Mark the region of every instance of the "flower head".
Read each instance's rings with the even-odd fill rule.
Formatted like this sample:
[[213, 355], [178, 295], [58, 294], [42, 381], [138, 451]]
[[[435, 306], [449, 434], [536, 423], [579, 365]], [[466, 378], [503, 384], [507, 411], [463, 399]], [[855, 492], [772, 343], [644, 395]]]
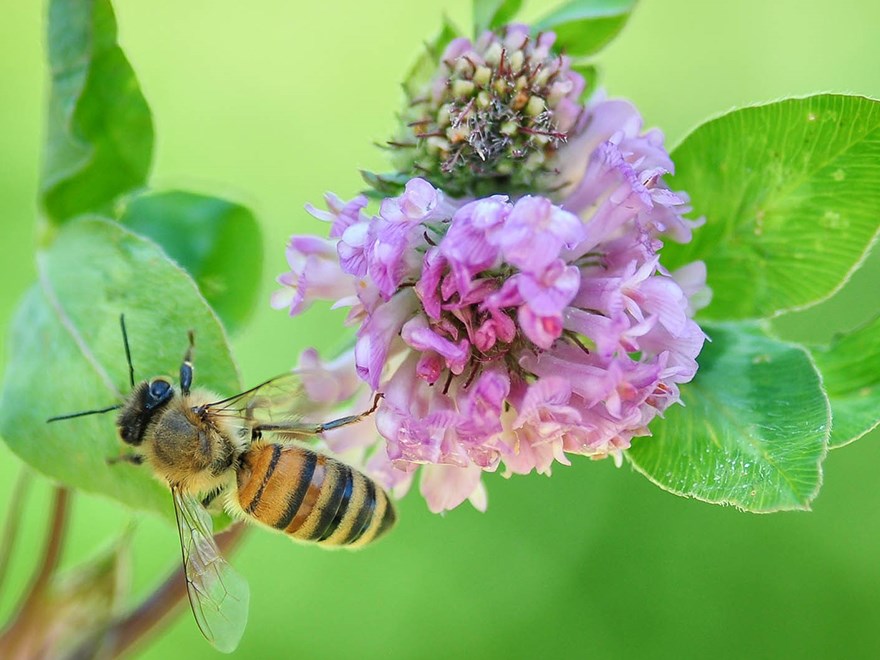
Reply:
[[[328, 195], [328, 212], [310, 211], [331, 224], [330, 239], [292, 238], [287, 257], [293, 269], [279, 279], [287, 288], [283, 301], [295, 315], [317, 296], [350, 306], [349, 322], [357, 326], [357, 341], [348, 358], [365, 387], [385, 394], [374, 420], [384, 449], [372, 454], [389, 484], [407, 483], [422, 466], [421, 492], [435, 512], [469, 500], [481, 509], [487, 503], [480, 475], [502, 467], [504, 474], [550, 473], [553, 463], [569, 464], [569, 455], [620, 458], [634, 436], [650, 434], [649, 423], [679, 399], [678, 385], [692, 380], [705, 336], [691, 316], [709, 300], [705, 268], [699, 261], [670, 274], [659, 259], [664, 240], [687, 242], [698, 222], [685, 220], [688, 195], [670, 190], [663, 177], [674, 170], [659, 131], [642, 131], [642, 119], [630, 103], [594, 95], [586, 106], [577, 105], [584, 85], [565, 58], [552, 55], [553, 34], [530, 37], [525, 26], [509, 26], [497, 34], [487, 33], [474, 43], [462, 38], [450, 42], [431, 87], [415, 106], [415, 144], [403, 171], [424, 171], [426, 178], [409, 178], [402, 195], [383, 198], [376, 214], [367, 215], [365, 197], [346, 203]], [[484, 188], [508, 193], [462, 197]]]
[[552, 31], [530, 37], [528, 25], [512, 24], [496, 32], [486, 32], [474, 42], [464, 37], [453, 39], [440, 57], [433, 77], [410, 98], [404, 115], [406, 128], [391, 144], [397, 151], [397, 164], [401, 172], [421, 171], [425, 178], [455, 196], [499, 190], [518, 193], [534, 189], [535, 175], [546, 170], [546, 162], [565, 141], [576, 124], [582, 109], [579, 100], [585, 88], [584, 77], [572, 70], [569, 58], [551, 50], [556, 38]]
[[569, 156], [584, 161], [560, 206], [544, 196], [528, 195], [515, 199], [502, 195], [455, 201], [423, 179], [411, 179], [402, 195], [384, 199], [374, 217], [331, 210], [347, 228], [335, 239], [339, 268], [322, 290], [302, 284], [304, 298], [327, 293], [353, 307], [349, 318], [360, 325], [351, 356], [360, 379], [371, 389], [385, 393], [375, 420], [390, 465], [408, 480], [419, 466], [425, 466], [420, 489], [433, 511], [451, 508], [468, 498], [480, 508], [486, 505], [480, 474], [503, 467], [505, 473], [550, 472], [554, 462], [568, 464], [570, 454], [619, 458], [633, 436], [649, 434], [648, 423], [679, 399], [678, 385], [692, 379], [705, 336], [691, 317], [695, 308], [706, 301], [705, 269], [696, 264], [671, 275], [659, 262], [662, 239], [687, 240], [694, 225], [680, 217], [688, 209], [686, 195], [669, 191], [661, 177], [671, 166], [652, 132], [642, 136], [626, 105], [600, 101], [592, 110], [597, 122], [583, 126], [584, 139]]

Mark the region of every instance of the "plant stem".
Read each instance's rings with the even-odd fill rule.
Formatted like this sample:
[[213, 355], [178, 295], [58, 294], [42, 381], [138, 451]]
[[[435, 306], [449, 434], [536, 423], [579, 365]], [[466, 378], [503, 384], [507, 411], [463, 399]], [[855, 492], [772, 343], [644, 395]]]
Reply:
[[43, 557], [29, 588], [17, 610], [18, 614], [0, 636], [0, 658], [24, 658], [38, 656], [41, 650], [40, 632], [45, 624], [41, 619], [41, 612], [48, 585], [58, 565], [64, 543], [69, 507], [70, 492], [66, 487], [55, 486], [53, 508]]
[[32, 480], [32, 472], [23, 466], [19, 472], [12, 494], [7, 513], [2, 542], [0, 546], [0, 594], [4, 584], [21, 520], [23, 511], [23, 503]]
[[65, 487], [56, 486], [53, 507], [53, 512], [46, 547], [40, 568], [35, 578], [32, 592], [37, 591], [41, 596], [59, 562], [65, 538], [69, 506], [70, 491]]
[[[149, 635], [154, 634], [170, 622], [171, 616], [187, 595], [185, 571], [182, 565], [175, 570], [132, 612], [116, 621], [100, 635], [87, 640], [69, 656], [69, 660], [83, 660], [99, 655], [103, 658], [120, 658]], [[216, 542], [222, 554], [226, 555], [241, 539], [246, 529], [245, 525], [238, 523], [216, 536]]]

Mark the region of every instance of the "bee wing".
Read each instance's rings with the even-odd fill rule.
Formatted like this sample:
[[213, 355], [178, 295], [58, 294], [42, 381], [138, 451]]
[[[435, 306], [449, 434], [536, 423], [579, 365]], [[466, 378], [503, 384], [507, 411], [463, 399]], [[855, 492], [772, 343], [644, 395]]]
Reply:
[[382, 394], [376, 394], [372, 408], [362, 413], [343, 417], [327, 422], [318, 421], [328, 412], [318, 403], [309, 398], [299, 372], [291, 371], [271, 379], [253, 388], [227, 398], [207, 404], [205, 408], [211, 415], [232, 417], [244, 421], [247, 427], [262, 433], [270, 433], [284, 439], [302, 440], [342, 426], [354, 423], [375, 412]]
[[212, 414], [220, 416], [231, 416], [261, 423], [266, 423], [300, 417], [306, 414], [310, 408], [318, 407], [307, 396], [299, 373], [292, 371], [275, 377], [239, 394], [208, 404], [207, 408]]
[[222, 558], [213, 537], [211, 517], [196, 499], [173, 488], [172, 492], [181, 544], [187, 591], [192, 611], [198, 626], [206, 639], [220, 651], [226, 653], [232, 652], [237, 646], [244, 631], [248, 616], [249, 588], [246, 580]]

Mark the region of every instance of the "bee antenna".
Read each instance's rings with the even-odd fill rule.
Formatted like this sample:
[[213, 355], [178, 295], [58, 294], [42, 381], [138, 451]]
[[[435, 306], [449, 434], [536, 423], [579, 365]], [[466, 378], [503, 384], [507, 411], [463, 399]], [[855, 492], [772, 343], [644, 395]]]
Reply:
[[[131, 358], [131, 354], [124, 317], [124, 313], [120, 315], [120, 322], [127, 362], [129, 370], [130, 384], [133, 389], [135, 382], [134, 379], [134, 371]], [[103, 410], [98, 412], [104, 412]]]
[[99, 414], [104, 413], [121, 408], [123, 404], [117, 404], [105, 408], [85, 411], [64, 415], [52, 417], [46, 420], [49, 423], [57, 421], [75, 418], [95, 414]]

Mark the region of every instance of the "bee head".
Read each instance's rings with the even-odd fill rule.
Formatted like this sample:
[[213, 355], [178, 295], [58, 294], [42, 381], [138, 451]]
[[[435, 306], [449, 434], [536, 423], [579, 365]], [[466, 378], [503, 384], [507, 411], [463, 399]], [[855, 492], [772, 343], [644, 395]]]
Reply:
[[153, 416], [163, 408], [173, 399], [175, 392], [170, 381], [162, 376], [148, 381], [143, 381], [134, 387], [117, 418], [116, 423], [120, 437], [126, 444], [137, 445], [141, 444], [146, 429]]

